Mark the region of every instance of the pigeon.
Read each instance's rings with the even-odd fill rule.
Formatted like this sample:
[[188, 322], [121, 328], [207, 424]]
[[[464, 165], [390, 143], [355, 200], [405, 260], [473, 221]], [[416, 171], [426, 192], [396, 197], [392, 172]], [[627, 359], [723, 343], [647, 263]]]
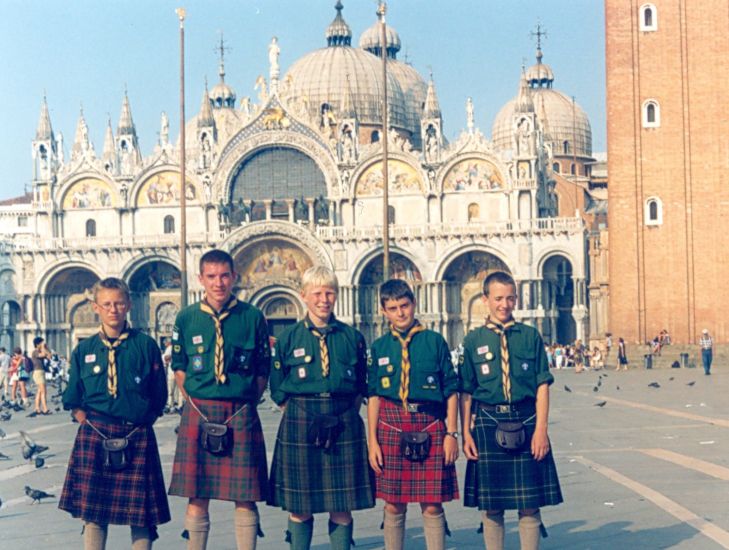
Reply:
[[673, 381], [675, 378], [676, 377], [671, 377], [670, 376], [669, 381]]
[[10, 460], [11, 458], [7, 455], [4, 454], [0, 452], [0, 460]]
[[695, 383], [695, 381], [692, 381], [686, 384], [688, 386], [693, 386]]
[[36, 469], [41, 468], [44, 466], [45, 462], [45, 460], [41, 457], [36, 457], [35, 462], [35, 467]]
[[620, 391], [618, 390], [620, 390], [620, 386], [616, 386], [616, 390]]
[[60, 407], [56, 407], [54, 410], [55, 412], [59, 412], [61, 411], [61, 407], [59, 406]]
[[600, 380], [598, 380], [597, 385], [597, 387], [600, 387], [602, 385], [602, 381]]
[[37, 455], [47, 450], [50, 447], [38, 445], [28, 434], [21, 430], [19, 433], [22, 439], [21, 447], [22, 453], [24, 459], [32, 459], [34, 455]]
[[598, 386], [594, 386], [596, 387], [593, 387], [593, 392], [598, 392], [599, 390]]
[[35, 503], [37, 500], [40, 505], [41, 499], [46, 498], [55, 498], [55, 495], [46, 492], [41, 490], [30, 488], [32, 487], [25, 485], [25, 494], [31, 498], [32, 498], [31, 504]]
[[2, 439], [6, 437], [6, 432], [4, 430], [0, 429], [0, 439]]
[[5, 412], [0, 414], [0, 420], [5, 421], [9, 421], [12, 417], [12, 413], [8, 412]]
[[38, 416], [39, 413], [35, 411], [34, 411], [25, 416], [27, 416], [29, 418], [33, 418], [37, 416]]
[[594, 406], [600, 407], [604, 407], [607, 403], [607, 401], [600, 401], [602, 402], [595, 403]]
[[175, 434], [179, 434], [180, 425], [178, 424], [174, 429]]
[[2, 508], [2, 499], [0, 499], [0, 508]]
[[649, 387], [658, 388], [660, 388], [660, 384], [656, 382], [650, 382], [652, 383], [648, 384]]
[[564, 386], [564, 390], [567, 392], [572, 392], [572, 390], [569, 386], [565, 385]]
[[608, 377], [608, 374], [604, 374], [600, 376], [607, 377]]

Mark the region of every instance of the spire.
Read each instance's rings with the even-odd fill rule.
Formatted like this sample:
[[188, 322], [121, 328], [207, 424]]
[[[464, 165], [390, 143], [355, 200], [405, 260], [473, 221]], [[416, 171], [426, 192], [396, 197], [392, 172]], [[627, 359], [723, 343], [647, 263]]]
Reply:
[[543, 136], [545, 141], [551, 140], [551, 136], [545, 107], [544, 96], [540, 94], [536, 114], [541, 126]]
[[200, 111], [197, 122], [197, 128], [214, 126], [215, 122], [212, 111], [211, 102], [207, 85], [207, 79], [206, 79], [204, 92], [202, 98]]
[[212, 89], [209, 95], [212, 101], [212, 105], [215, 109], [226, 107], [235, 108], [236, 94], [232, 87], [225, 83], [225, 68], [224, 61], [225, 51], [230, 49], [225, 46], [222, 32], [221, 31], [220, 41], [218, 46], [216, 46], [216, 50], [219, 54], [219, 73], [220, 81]]
[[127, 91], [125, 90], [123, 102], [119, 121], [117, 129], [117, 133], [120, 135], [135, 135], [136, 133], [132, 117]]
[[80, 111], [79, 118], [77, 123], [74, 142], [72, 150], [72, 159], [80, 157], [88, 150], [92, 148], [89, 139], [89, 130], [84, 115], [82, 105]]
[[220, 81], [224, 82], [225, 73], [224, 58], [226, 47], [225, 48], [224, 38], [221, 30], [220, 37], [220, 41], [219, 46], [215, 48], [219, 53], [219, 71]]
[[332, 22], [328, 27], [325, 34], [328, 46], [351, 46], [352, 33], [351, 29], [344, 19], [342, 15], [343, 6], [341, 0], [337, 0], [335, 7], [337, 14]]
[[438, 99], [435, 88], [433, 77], [431, 73], [425, 100], [424, 107], [423, 118], [441, 118], [441, 112]]
[[343, 97], [340, 116], [342, 118], [356, 118], [356, 112], [354, 106], [354, 102], [352, 96], [352, 92], [350, 82], [350, 77], [348, 73], [346, 76], [346, 87], [343, 93]]
[[530, 88], [529, 87], [525, 70], [522, 67], [522, 74], [521, 74], [519, 90], [515, 107], [515, 113], [534, 113], [534, 104]]
[[54, 137], [45, 93], [44, 93], [39, 120], [36, 133], [36, 140], [49, 140], [54, 143]]
[[113, 157], [115, 150], [115, 145], [112, 127], [111, 119], [109, 115], [106, 129], [105, 134], [103, 149], [103, 157], [106, 158], [111, 155]]

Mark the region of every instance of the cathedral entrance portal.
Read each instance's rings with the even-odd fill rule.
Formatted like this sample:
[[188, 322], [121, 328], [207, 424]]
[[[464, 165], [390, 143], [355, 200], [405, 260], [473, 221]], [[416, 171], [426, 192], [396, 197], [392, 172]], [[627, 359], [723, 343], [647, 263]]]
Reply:
[[274, 337], [278, 337], [285, 328], [295, 323], [304, 316], [302, 303], [287, 292], [273, 292], [264, 299], [259, 307], [263, 312], [268, 324], [269, 334]]
[[576, 324], [573, 316], [574, 296], [574, 285], [572, 273], [572, 265], [568, 259], [560, 255], [555, 255], [545, 261], [543, 269], [543, 289], [542, 293], [547, 320], [542, 328], [544, 340], [548, 342], [553, 341], [563, 344], [573, 343], [576, 337]]
[[129, 284], [132, 300], [131, 321], [132, 325], [148, 334], [161, 345], [164, 338], [171, 337], [175, 316], [179, 310], [180, 298], [181, 276], [179, 269], [175, 266], [165, 261], [150, 261], [137, 268], [129, 278]]

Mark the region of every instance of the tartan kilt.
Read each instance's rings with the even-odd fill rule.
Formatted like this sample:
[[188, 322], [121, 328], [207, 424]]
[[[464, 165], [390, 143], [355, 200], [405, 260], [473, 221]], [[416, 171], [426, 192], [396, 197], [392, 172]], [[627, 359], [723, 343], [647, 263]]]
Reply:
[[[265, 444], [261, 424], [256, 407], [249, 404], [228, 423], [229, 429], [233, 429], [233, 448], [231, 453], [225, 456], [216, 456], [199, 447], [200, 424], [204, 421], [187, 400], [184, 406], [178, 436], [169, 494], [183, 497], [232, 501], [265, 501], [267, 496], [267, 468]], [[237, 411], [245, 403], [237, 401], [195, 399], [195, 404], [210, 422], [222, 423]]]
[[[402, 407], [388, 399], [380, 398], [379, 420], [377, 430], [377, 438], [383, 454], [383, 473], [376, 476], [376, 497], [390, 503], [406, 503], [411, 502], [434, 503], [446, 502], [459, 498], [456, 469], [455, 465], [445, 466], [443, 443], [445, 432], [445, 424], [443, 420], [426, 412], [407, 413]], [[404, 432], [427, 431], [431, 437], [431, 447], [429, 457], [423, 462], [413, 462], [403, 457], [400, 451], [400, 433], [393, 426]]]
[[498, 446], [495, 438], [496, 424], [488, 415], [497, 420], [527, 420], [535, 411], [506, 413], [486, 412], [476, 405], [471, 431], [478, 449], [479, 461], [468, 461], [467, 465], [464, 492], [464, 506], [469, 507], [476, 507], [480, 510], [530, 509], [562, 503], [563, 499], [554, 460], [551, 449], [542, 461], [535, 461], [531, 453], [530, 444], [535, 428], [533, 419], [526, 424], [527, 441], [523, 450], [514, 452], [507, 451]]
[[[268, 504], [298, 514], [311, 514], [323, 512], [345, 512], [373, 507], [375, 503], [373, 493], [374, 481], [373, 472], [369, 466], [364, 423], [358, 412], [351, 405], [354, 396], [341, 397], [293, 396], [288, 401], [278, 431], [271, 472]], [[311, 421], [318, 414], [338, 414], [344, 426], [332, 453], [327, 453], [307, 442], [307, 432]]]
[[[132, 461], [128, 468], [119, 472], [107, 471], [103, 466], [102, 437], [85, 423], [79, 427], [72, 452], [58, 508], [68, 512], [74, 517], [101, 525], [111, 524], [150, 527], [165, 523], [171, 519], [156, 438], [152, 426], [143, 426], [128, 438], [132, 452]], [[114, 424], [92, 418], [92, 424], [109, 438], [125, 437], [134, 428], [127, 425]]]

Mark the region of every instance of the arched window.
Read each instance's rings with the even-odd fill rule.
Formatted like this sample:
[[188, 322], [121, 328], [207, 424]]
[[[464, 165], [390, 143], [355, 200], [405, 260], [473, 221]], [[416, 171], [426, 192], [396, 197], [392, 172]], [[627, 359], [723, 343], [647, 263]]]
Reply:
[[96, 224], [95, 220], [91, 219], [87, 219], [85, 226], [85, 229], [86, 237], [95, 237], [96, 235]]
[[570, 153], [570, 145], [569, 141], [565, 140], [563, 143], [563, 154], [565, 154], [565, 155]]
[[648, 32], [657, 31], [657, 11], [655, 5], [651, 4], [643, 4], [639, 10], [639, 27], [640, 31]]
[[552, 166], [553, 172], [558, 173], [560, 172], [560, 165], [558, 162], [554, 162]]
[[644, 212], [645, 225], [652, 226], [661, 225], [663, 221], [662, 201], [657, 197], [650, 197], [645, 201]]
[[163, 228], [164, 234], [175, 234], [175, 220], [172, 215], [168, 215], [164, 217], [163, 224]]
[[576, 175], [576, 167], [575, 163], [571, 163], [570, 167], [570, 171], [571, 175]]
[[644, 128], [655, 128], [660, 127], [660, 107], [658, 102], [653, 99], [647, 99], [642, 106], [642, 124]]
[[371, 143], [375, 143], [379, 141], [380, 137], [380, 132], [377, 130], [375, 130], [371, 132], [371, 134], [370, 139]]

